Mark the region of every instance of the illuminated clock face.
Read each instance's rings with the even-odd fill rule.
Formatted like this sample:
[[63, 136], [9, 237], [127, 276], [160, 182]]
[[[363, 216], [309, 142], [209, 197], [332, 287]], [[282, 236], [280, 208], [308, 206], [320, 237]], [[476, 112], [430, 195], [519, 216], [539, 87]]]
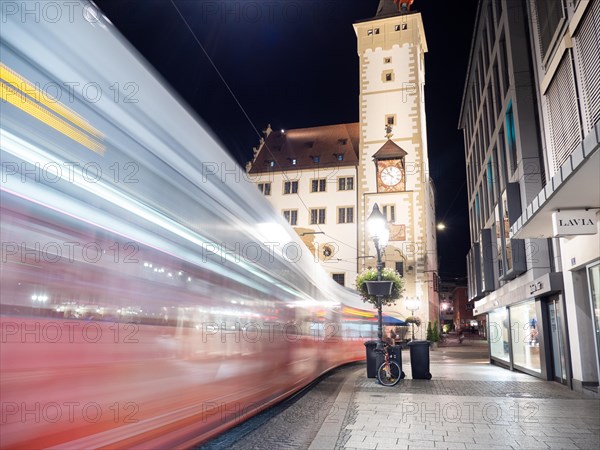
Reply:
[[381, 173], [381, 179], [384, 184], [388, 186], [394, 186], [401, 182], [402, 176], [401, 170], [395, 166], [389, 166], [384, 169]]

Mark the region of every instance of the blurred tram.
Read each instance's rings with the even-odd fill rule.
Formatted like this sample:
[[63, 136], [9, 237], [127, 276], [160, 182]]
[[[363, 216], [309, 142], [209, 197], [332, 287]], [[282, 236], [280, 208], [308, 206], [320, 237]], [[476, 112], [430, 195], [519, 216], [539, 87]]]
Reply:
[[1, 226], [2, 248], [0, 315], [1, 335], [0, 368], [1, 448], [186, 448], [209, 438], [305, 386], [321, 374], [344, 363], [364, 359], [364, 341], [374, 336], [376, 321], [355, 294], [337, 285], [318, 267], [297, 236], [199, 122], [91, 2], [48, 2], [68, 9], [41, 20], [20, 10], [27, 2], [2, 2], [0, 54], [1, 124]]

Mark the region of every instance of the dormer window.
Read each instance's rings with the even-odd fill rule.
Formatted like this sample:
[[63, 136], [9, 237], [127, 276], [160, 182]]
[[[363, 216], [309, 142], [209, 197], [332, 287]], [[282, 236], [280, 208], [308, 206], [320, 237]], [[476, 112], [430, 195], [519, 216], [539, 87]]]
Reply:
[[275, 165], [275, 161], [273, 160], [266, 160], [265, 163], [270, 167], [274, 167]]
[[320, 156], [316, 155], [315, 156], [311, 156], [312, 161], [316, 164], [320, 163]]
[[307, 148], [313, 148], [314, 146], [314, 141], [307, 141], [309, 142], [305, 142], [304, 145]]
[[347, 139], [338, 139], [338, 141], [337, 141], [339, 145], [346, 145], [347, 143]]
[[292, 165], [297, 165], [297, 158], [289, 158], [290, 161]]
[[343, 161], [344, 158], [344, 154], [340, 153], [338, 153], [334, 154], [334, 155], [337, 161]]

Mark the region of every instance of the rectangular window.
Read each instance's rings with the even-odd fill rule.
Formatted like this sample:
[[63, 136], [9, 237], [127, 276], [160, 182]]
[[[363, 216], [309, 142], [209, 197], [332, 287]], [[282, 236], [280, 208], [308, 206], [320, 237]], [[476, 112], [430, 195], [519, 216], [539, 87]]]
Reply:
[[382, 208], [382, 212], [384, 216], [388, 222], [393, 223], [395, 222], [395, 205], [383, 205]]
[[342, 224], [345, 223], [354, 223], [354, 211], [353, 207], [342, 207], [338, 208], [338, 223]]
[[295, 226], [297, 225], [298, 210], [283, 210], [283, 215], [286, 220], [290, 225]]
[[504, 91], [505, 96], [508, 91], [510, 86], [509, 69], [509, 64], [508, 59], [505, 39], [503, 34], [499, 44], [500, 46], [501, 58], [503, 59], [499, 62], [502, 68], [503, 81]]
[[543, 59], [548, 52], [554, 39], [555, 35], [563, 17], [563, 11], [562, 0], [554, 0], [550, 1], [546, 0], [536, 0], [537, 18], [537, 23], [539, 31], [539, 38]]
[[287, 181], [289, 182], [284, 182], [284, 194], [296, 194], [298, 191], [298, 181]]
[[503, 243], [501, 216], [500, 209], [500, 205], [497, 205], [495, 209], [495, 226], [497, 255], [497, 273], [500, 278], [504, 276], [503, 248], [502, 241]]
[[322, 179], [313, 179], [311, 185], [311, 192], [325, 192], [326, 190], [326, 179], [324, 178]]
[[394, 126], [396, 123], [396, 115], [394, 114], [392, 115], [386, 115], [386, 125], [389, 125]]
[[538, 322], [536, 310], [535, 301], [532, 300], [525, 303], [510, 307], [510, 320], [512, 339], [512, 352], [514, 364], [536, 372], [541, 372], [540, 354], [538, 334]]
[[352, 177], [341, 177], [339, 178], [338, 179], [338, 190], [342, 191], [347, 190], [353, 190], [354, 188], [354, 178]]
[[400, 275], [402, 278], [404, 275], [404, 269], [403, 262], [396, 262], [395, 264], [395, 268], [396, 270]]
[[517, 160], [516, 137], [516, 132], [515, 128], [512, 101], [511, 101], [506, 112], [505, 123], [506, 136], [510, 158], [511, 174], [513, 174], [517, 167]]
[[333, 280], [342, 286], [345, 286], [345, 274], [343, 273], [338, 273], [336, 274], [332, 274]]
[[510, 342], [509, 340], [510, 332], [507, 308], [500, 308], [489, 312], [488, 332], [488, 336], [495, 336], [495, 339], [490, 339], [490, 351], [492, 358], [496, 358], [504, 361], [509, 362], [509, 349]]
[[259, 189], [261, 193], [262, 193], [266, 196], [271, 195], [271, 184], [270, 182], [268, 183], [259, 183], [258, 186]]
[[311, 225], [318, 224], [324, 224], [326, 215], [325, 212], [326, 212], [325, 208], [313, 208], [315, 209], [310, 209], [311, 221]]

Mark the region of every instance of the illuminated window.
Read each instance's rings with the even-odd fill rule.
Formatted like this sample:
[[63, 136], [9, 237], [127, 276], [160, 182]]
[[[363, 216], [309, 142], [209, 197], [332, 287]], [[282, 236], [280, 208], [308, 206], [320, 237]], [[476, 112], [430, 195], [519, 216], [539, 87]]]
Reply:
[[315, 164], [321, 163], [320, 162], [320, 156], [311, 156], [311, 158]]

